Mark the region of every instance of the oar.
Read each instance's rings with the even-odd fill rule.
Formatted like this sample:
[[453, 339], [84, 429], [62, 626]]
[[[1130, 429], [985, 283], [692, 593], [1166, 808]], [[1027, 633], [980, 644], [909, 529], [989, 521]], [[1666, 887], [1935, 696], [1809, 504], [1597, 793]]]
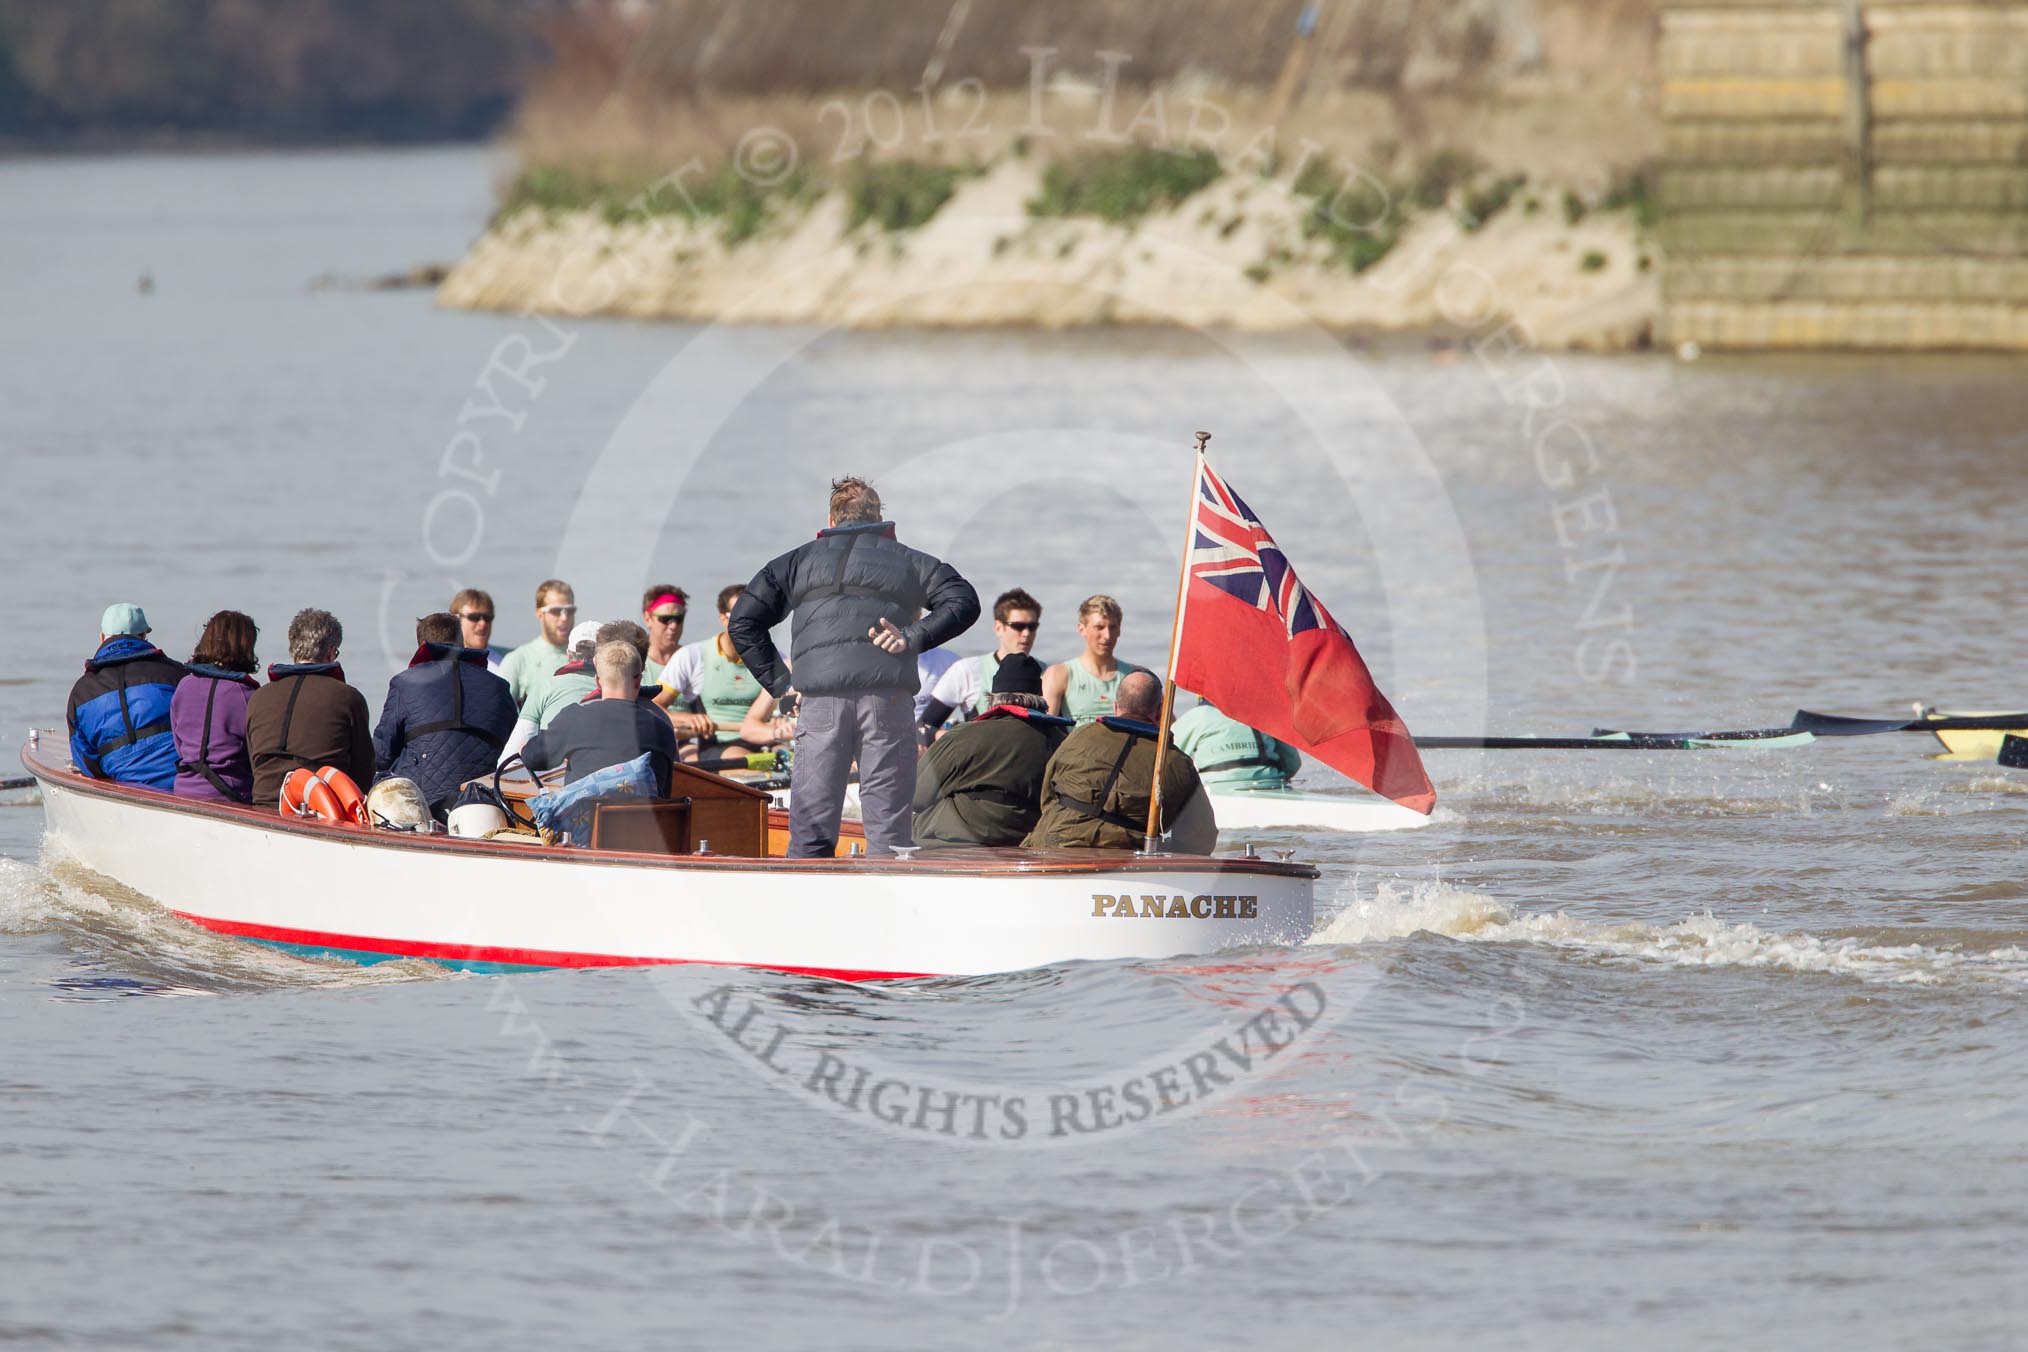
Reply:
[[1803, 745], [1814, 739], [1810, 733], [1790, 730], [1766, 730], [1758, 738], [1735, 734], [1684, 736], [1620, 733], [1586, 737], [1470, 736], [1415, 736], [1414, 743], [1420, 749], [1550, 750], [1705, 750], [1747, 747], [1770, 749]]
[[1768, 728], [1675, 733], [1637, 732], [1605, 728], [1593, 728], [1592, 737], [1632, 737], [1637, 739], [1706, 742], [1754, 742], [1785, 741], [1799, 736], [1799, 729], [1792, 728]]
[[1930, 717], [1919, 719], [1868, 720], [1798, 710], [1790, 726], [1795, 730], [1812, 732], [1820, 736], [1856, 736], [1892, 732], [1930, 733], [1939, 730], [2003, 730], [2028, 729], [2028, 713]]
[[1791, 728], [1810, 731], [1819, 736], [1861, 736], [1910, 730], [1918, 726], [1905, 719], [1873, 720], [1815, 713], [1807, 710], [1798, 710], [1792, 719]]
[[2010, 734], [2003, 736], [1997, 759], [1999, 765], [2011, 768], [2028, 768], [2028, 737]]

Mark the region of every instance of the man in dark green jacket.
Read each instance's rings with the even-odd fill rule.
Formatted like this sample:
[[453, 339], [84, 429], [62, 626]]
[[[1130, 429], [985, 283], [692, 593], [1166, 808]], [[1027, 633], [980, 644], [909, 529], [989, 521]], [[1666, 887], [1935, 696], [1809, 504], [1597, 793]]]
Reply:
[[983, 715], [944, 734], [924, 754], [918, 769], [913, 804], [916, 842], [929, 847], [1016, 846], [1035, 827], [1040, 813], [1041, 786], [1048, 762], [1074, 726], [1071, 720], [1048, 714], [1041, 690], [1042, 666], [1024, 652], [1003, 657], [993, 679], [989, 706]]
[[[1149, 807], [1161, 702], [1160, 679], [1144, 671], [1127, 674], [1115, 694], [1114, 713], [1079, 727], [1063, 743], [1045, 771], [1040, 819], [1023, 844], [1032, 849], [1137, 849], [1142, 844]], [[1216, 846], [1217, 828], [1209, 798], [1189, 757], [1171, 746], [1163, 758], [1162, 828], [1174, 853], [1207, 854]]]

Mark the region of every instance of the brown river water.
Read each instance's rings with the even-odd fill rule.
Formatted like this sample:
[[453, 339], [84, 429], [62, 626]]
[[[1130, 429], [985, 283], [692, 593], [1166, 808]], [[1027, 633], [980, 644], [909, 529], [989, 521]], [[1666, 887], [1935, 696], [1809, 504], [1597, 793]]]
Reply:
[[[1894, 734], [1777, 751], [1429, 754], [1441, 807], [1429, 829], [1371, 837], [1259, 833], [1325, 869], [1314, 941], [1214, 962], [1100, 963], [867, 991], [756, 974], [737, 987], [816, 1046], [914, 1085], [985, 1085], [1007, 1098], [1124, 1079], [1213, 1043], [1264, 1000], [1306, 982], [1322, 1008], [1306, 1040], [1198, 1111], [1049, 1142], [977, 1142], [784, 1092], [697, 1012], [725, 975], [677, 969], [486, 976], [312, 963], [199, 932], [45, 852], [33, 794], [0, 799], [0, 1340], [27, 1347], [597, 1345], [1274, 1347], [2019, 1346], [2028, 1209], [2028, 891], [2020, 880], [2028, 772], [1927, 759], [1928, 739]], [[300, 605], [342, 616], [347, 669], [375, 702], [414, 618], [470, 582], [494, 591], [505, 642], [526, 637], [534, 582], [566, 575], [590, 617], [625, 615], [643, 582], [667, 577], [706, 597], [811, 532], [833, 473], [875, 477], [904, 538], [953, 559], [988, 595], [1019, 583], [1046, 604], [1040, 656], [1071, 652], [1077, 601], [1106, 590], [1126, 605], [1125, 657], [1160, 662], [1196, 429], [1421, 733], [1575, 733], [1778, 726], [1799, 707], [1858, 714], [2028, 705], [2009, 596], [2028, 559], [2016, 512], [2028, 482], [2028, 394], [2020, 363], [1983, 358], [1676, 359], [1515, 354], [1483, 331], [1476, 346], [1160, 332], [922, 334], [736, 330], [439, 312], [426, 295], [309, 286], [456, 255], [488, 213], [490, 161], [465, 150], [40, 160], [0, 164], [0, 522], [11, 578], [0, 666], [0, 727], [54, 726], [109, 600], [142, 601], [175, 657], [217, 607], [254, 613], [268, 660]], [[220, 889], [283, 885], [219, 859]]]

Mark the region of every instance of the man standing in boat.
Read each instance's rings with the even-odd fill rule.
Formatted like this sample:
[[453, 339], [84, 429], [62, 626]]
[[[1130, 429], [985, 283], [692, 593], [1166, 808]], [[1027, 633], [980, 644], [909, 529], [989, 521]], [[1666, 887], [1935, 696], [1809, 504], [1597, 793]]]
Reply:
[[1073, 659], [1049, 667], [1044, 674], [1043, 691], [1050, 713], [1068, 716], [1081, 725], [1111, 713], [1123, 676], [1147, 669], [1115, 658], [1115, 649], [1123, 627], [1123, 609], [1113, 597], [1099, 593], [1086, 599], [1079, 608], [1078, 632], [1085, 645], [1084, 651]]
[[[981, 608], [974, 588], [948, 564], [900, 544], [882, 516], [880, 496], [863, 478], [847, 477], [833, 481], [826, 527], [814, 540], [769, 562], [752, 578], [731, 612], [727, 634], [752, 675], [777, 700], [794, 690], [800, 697], [793, 769], [788, 856], [802, 858], [834, 855], [848, 776], [855, 757], [859, 766], [862, 816], [870, 853], [912, 846], [911, 815], [916, 776], [915, 695], [919, 686], [915, 655], [955, 639], [977, 620]], [[769, 631], [793, 615], [793, 679]]]

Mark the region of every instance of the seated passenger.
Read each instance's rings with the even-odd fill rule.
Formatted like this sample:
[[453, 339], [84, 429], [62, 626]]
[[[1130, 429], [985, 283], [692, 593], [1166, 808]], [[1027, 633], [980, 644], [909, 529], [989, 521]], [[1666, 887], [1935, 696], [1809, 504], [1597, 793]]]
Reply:
[[1041, 686], [1043, 667], [1024, 652], [1000, 657], [991, 685], [991, 702], [979, 718], [955, 727], [927, 749], [919, 764], [913, 802], [915, 840], [928, 847], [1018, 846], [1039, 820], [1043, 779], [1049, 761], [1070, 733], [1072, 721], [1046, 713]]
[[597, 770], [624, 763], [648, 752], [655, 772], [658, 796], [668, 797], [672, 764], [677, 757], [676, 737], [665, 715], [639, 698], [640, 656], [630, 644], [614, 641], [597, 648], [594, 661], [600, 698], [563, 709], [550, 726], [534, 735], [520, 751], [525, 764], [536, 773], [567, 764], [566, 784]]
[[71, 761], [84, 775], [171, 792], [176, 777], [178, 756], [171, 725], [171, 700], [186, 670], [145, 639], [151, 628], [140, 605], [117, 603], [103, 611], [98, 648], [70, 692], [67, 709]]
[[729, 639], [727, 627], [732, 609], [746, 588], [739, 583], [722, 588], [716, 600], [719, 633], [712, 638], [680, 648], [662, 672], [662, 685], [655, 702], [668, 711], [669, 720], [680, 737], [698, 739], [694, 747], [686, 742], [684, 758], [708, 769], [745, 768], [747, 755], [786, 741], [793, 731], [774, 721], [776, 702], [753, 676]]
[[[1143, 842], [1149, 807], [1161, 696], [1160, 680], [1151, 673], [1135, 670], [1120, 680], [1111, 715], [1080, 726], [1063, 741], [1045, 771], [1040, 820], [1023, 844], [1036, 849], [1094, 848], [1139, 849]], [[1189, 758], [1173, 751], [1163, 758], [1162, 824], [1176, 852], [1202, 854], [1216, 847], [1217, 828], [1208, 797]]]
[[247, 804], [252, 800], [253, 774], [246, 742], [246, 708], [259, 683], [252, 674], [259, 669], [254, 648], [259, 629], [248, 615], [230, 610], [215, 613], [206, 624], [170, 705], [178, 762], [173, 792], [182, 797]]
[[[620, 620], [604, 623], [597, 631], [595, 647], [602, 646], [609, 642], [623, 642], [634, 648], [642, 658], [644, 674], [637, 699], [660, 713], [660, 706], [655, 702], [660, 686], [651, 685], [645, 674], [654, 664], [651, 654], [651, 636], [642, 626], [631, 621]], [[596, 688], [579, 701], [586, 702], [599, 697]]]
[[1283, 789], [1302, 766], [1302, 756], [1295, 748], [1226, 716], [1208, 700], [1203, 700], [1176, 721], [1171, 731], [1176, 747], [1191, 758], [1204, 785], [1251, 789]]
[[488, 670], [486, 650], [464, 647], [459, 618], [448, 612], [421, 617], [416, 624], [417, 649], [407, 669], [392, 678], [373, 738], [379, 776], [412, 780], [435, 815], [443, 815], [465, 781], [490, 773], [515, 723], [515, 711], [508, 682]]
[[328, 611], [311, 608], [298, 612], [287, 631], [291, 663], [269, 665], [269, 683], [250, 696], [246, 712], [247, 745], [254, 772], [253, 805], [271, 810], [277, 806], [283, 781], [294, 769], [333, 766], [347, 774], [364, 793], [375, 775], [376, 759], [370, 714], [363, 694], [346, 683], [338, 658], [343, 636], [342, 624]]

